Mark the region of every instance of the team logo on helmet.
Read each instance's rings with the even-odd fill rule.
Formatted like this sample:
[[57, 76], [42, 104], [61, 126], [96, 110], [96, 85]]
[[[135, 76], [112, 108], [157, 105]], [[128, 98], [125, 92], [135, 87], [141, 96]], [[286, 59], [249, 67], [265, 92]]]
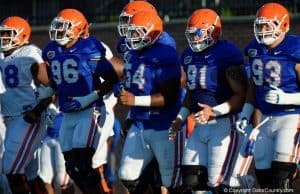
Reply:
[[257, 50], [255, 49], [249, 49], [248, 52], [248, 56], [251, 57], [255, 57], [257, 54]]
[[53, 59], [55, 56], [55, 51], [50, 51], [46, 53], [48, 54], [47, 55], [48, 59]]
[[189, 64], [192, 60], [192, 56], [186, 56], [184, 59], [184, 64]]

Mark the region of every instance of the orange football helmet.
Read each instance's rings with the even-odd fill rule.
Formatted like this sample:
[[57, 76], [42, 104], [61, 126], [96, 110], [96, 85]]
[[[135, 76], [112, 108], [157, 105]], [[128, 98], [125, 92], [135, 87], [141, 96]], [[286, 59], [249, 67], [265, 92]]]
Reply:
[[145, 11], [150, 12], [157, 15], [158, 14], [157, 11], [153, 5], [145, 1], [135, 1], [128, 3], [123, 9], [121, 15], [120, 13], [119, 20], [118, 31], [121, 37], [122, 36], [126, 36], [126, 33], [130, 20], [134, 14], [141, 11]]
[[188, 18], [187, 26], [185, 31], [185, 35], [189, 44], [190, 48], [195, 52], [200, 52], [212, 45], [217, 41], [221, 33], [221, 21], [219, 15], [214, 11], [210, 9], [199, 9], [195, 11], [194, 11], [192, 15]]
[[163, 31], [163, 24], [161, 18], [156, 14], [154, 14], [150, 12], [138, 12], [132, 17], [128, 27], [125, 40], [127, 45], [129, 49], [138, 50], [142, 48], [151, 44], [155, 43], [156, 41], [161, 35]]
[[20, 17], [16, 16], [11, 16], [13, 17], [9, 17], [2, 21], [1, 25], [0, 26], [0, 49], [3, 51], [8, 51], [12, 49], [12, 48], [16, 48], [28, 43], [31, 33], [31, 28], [28, 22], [24, 19]]
[[258, 42], [266, 45], [270, 45], [276, 41], [280, 36], [288, 32], [289, 29], [290, 19], [289, 13], [285, 7], [277, 3], [266, 3], [260, 8], [259, 9], [256, 14], [256, 18], [254, 22], [254, 33], [256, 38]]
[[65, 45], [74, 39], [79, 39], [77, 38], [82, 37], [84, 38], [88, 36], [88, 23], [84, 15], [79, 11], [75, 9], [63, 9], [63, 10], [59, 12], [57, 16], [52, 20], [49, 32], [50, 39], [57, 42], [57, 43], [61, 45]]

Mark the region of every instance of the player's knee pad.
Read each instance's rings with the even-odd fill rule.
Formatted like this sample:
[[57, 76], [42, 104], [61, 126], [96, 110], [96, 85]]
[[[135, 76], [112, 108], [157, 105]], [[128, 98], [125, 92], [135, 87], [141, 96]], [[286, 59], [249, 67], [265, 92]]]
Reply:
[[26, 178], [25, 175], [21, 174], [8, 174], [7, 177], [8, 182], [11, 189], [12, 193], [17, 194], [26, 194], [30, 192], [30, 188]]
[[272, 188], [291, 189], [292, 187], [292, 182], [296, 172], [297, 172], [297, 164], [295, 163], [281, 162], [273, 161], [271, 166], [270, 177], [272, 181]]
[[37, 177], [31, 181], [29, 181], [29, 184], [31, 191], [32, 194], [46, 194], [48, 193], [46, 189], [45, 184], [41, 178], [39, 177]]
[[209, 188], [207, 187], [208, 175], [207, 168], [203, 166], [197, 165], [183, 165], [181, 166], [182, 178], [182, 192], [184, 193], [188, 193], [192, 191], [197, 191], [206, 190]]
[[121, 180], [123, 184], [127, 189], [130, 194], [139, 194], [143, 192], [139, 189], [142, 189], [138, 187], [139, 185], [139, 181], [141, 180], [137, 179], [132, 181], [130, 180]]

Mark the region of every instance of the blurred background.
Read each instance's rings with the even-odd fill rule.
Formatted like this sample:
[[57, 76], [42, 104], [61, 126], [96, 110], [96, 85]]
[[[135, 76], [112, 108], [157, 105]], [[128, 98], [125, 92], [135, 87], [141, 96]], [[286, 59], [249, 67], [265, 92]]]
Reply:
[[[84, 13], [91, 25], [91, 30], [92, 34], [109, 45], [114, 53], [117, 54], [115, 48], [119, 38], [117, 28], [118, 19], [123, 7], [130, 1], [128, 0], [25, 0], [1, 0], [0, 11], [0, 20], [12, 15], [17, 15], [25, 18], [29, 21], [33, 28], [32, 38], [32, 42], [43, 48], [49, 40], [48, 35], [48, 28], [51, 21], [56, 14], [63, 8], [76, 8]], [[267, 0], [177, 0], [147, 0], [156, 7], [165, 22], [165, 31], [169, 32], [176, 40], [179, 53], [187, 46], [184, 35], [185, 25], [188, 17], [195, 10], [201, 8], [213, 8], [221, 17], [223, 25], [223, 38], [233, 41], [242, 49], [245, 45], [253, 36], [253, 20], [257, 9], [266, 2], [272, 2]], [[292, 17], [291, 33], [300, 34], [299, 24], [300, 12], [300, 0], [282, 0], [273, 2], [278, 2], [287, 7]]]

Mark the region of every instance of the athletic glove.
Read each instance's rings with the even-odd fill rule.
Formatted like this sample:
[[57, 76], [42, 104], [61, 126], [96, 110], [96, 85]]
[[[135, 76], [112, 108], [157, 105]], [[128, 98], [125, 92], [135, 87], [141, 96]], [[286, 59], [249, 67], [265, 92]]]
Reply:
[[250, 119], [252, 114], [254, 110], [254, 109], [253, 105], [249, 103], [245, 103], [243, 107], [242, 111], [240, 115], [240, 119], [237, 120], [234, 125], [235, 130], [236, 130], [243, 135], [247, 135], [246, 134], [245, 130], [246, 128], [249, 124]]
[[66, 113], [79, 111], [85, 108], [89, 105], [100, 98], [99, 97], [98, 92], [94, 91], [93, 92], [85, 96], [79, 97], [74, 97], [69, 101], [65, 103], [64, 104], [62, 108]]
[[300, 105], [300, 93], [286, 93], [278, 87], [274, 86], [271, 85], [272, 90], [269, 91], [265, 96], [265, 100], [266, 102], [271, 104], [286, 105]]

